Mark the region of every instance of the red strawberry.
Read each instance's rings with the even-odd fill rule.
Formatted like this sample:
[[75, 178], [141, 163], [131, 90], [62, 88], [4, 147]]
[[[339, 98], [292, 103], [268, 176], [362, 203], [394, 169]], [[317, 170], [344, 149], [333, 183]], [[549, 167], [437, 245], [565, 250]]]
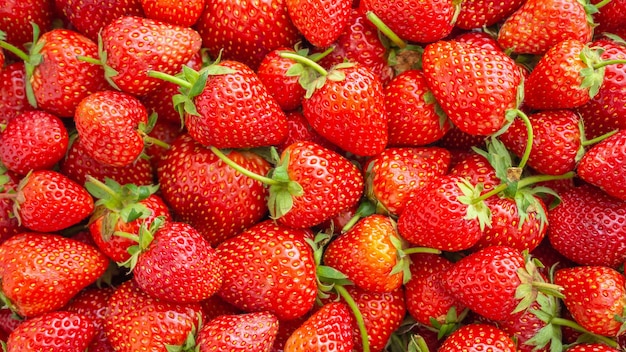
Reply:
[[187, 63], [190, 59], [201, 48], [201, 39], [199, 34], [191, 28], [178, 26], [155, 20], [134, 16], [124, 16], [115, 20], [104, 27], [101, 34], [103, 49], [106, 54], [104, 62], [109, 68], [106, 75], [118, 88], [127, 93], [138, 96], [145, 95], [157, 89], [163, 82], [159, 79], [148, 76], [148, 71], [153, 70], [169, 74], [175, 74], [179, 73], [181, 65]]
[[626, 228], [622, 225], [626, 218], [626, 202], [612, 197], [596, 187], [585, 184], [560, 193], [560, 204], [548, 212], [548, 237], [552, 245], [556, 250], [567, 258], [581, 265], [588, 265], [616, 267], [624, 263], [626, 256]]
[[440, 41], [427, 45], [424, 50], [423, 59], [424, 76], [434, 96], [452, 122], [461, 130], [472, 135], [489, 135], [499, 130], [506, 123], [505, 114], [508, 109], [516, 108], [518, 104], [518, 87], [522, 80], [522, 75], [518, 67], [513, 60], [501, 51], [496, 51], [485, 49], [474, 44], [455, 41]]
[[183, 347], [188, 339], [190, 334], [197, 329], [200, 320], [203, 320], [200, 304], [186, 304], [165, 302], [151, 297], [136, 286], [133, 281], [129, 280], [118, 286], [108, 301], [107, 309], [104, 319], [104, 329], [108, 339], [116, 352], [166, 351], [167, 346]]
[[352, 318], [350, 310], [346, 304], [338, 302], [332, 302], [324, 305], [317, 311], [298, 328], [294, 331], [285, 344], [285, 351], [295, 352], [318, 351], [329, 350], [327, 351], [347, 352], [352, 351], [353, 347], [352, 330]]
[[470, 183], [476, 185], [481, 184], [485, 191], [488, 191], [500, 185], [502, 181], [497, 176], [494, 168], [485, 157], [475, 152], [472, 152], [463, 157], [451, 167], [449, 174], [454, 175], [468, 179]]
[[145, 17], [165, 22], [184, 27], [190, 27], [198, 20], [204, 8], [205, 0], [186, 1], [184, 5], [177, 1], [167, 0], [139, 0], [141, 7], [144, 11]]
[[311, 126], [304, 116], [300, 111], [291, 111], [286, 113], [288, 127], [287, 138], [281, 143], [275, 146], [277, 150], [281, 153], [291, 144], [302, 141], [309, 141], [318, 144], [323, 147], [336, 152], [340, 152], [340, 149], [318, 134]]
[[618, 132], [614, 135], [594, 145], [584, 154], [577, 167], [578, 176], [585, 181], [600, 188], [610, 195], [620, 199], [626, 201], [626, 129]]
[[454, 40], [464, 42], [490, 50], [495, 50], [497, 51], [502, 49], [494, 38], [489, 34], [485, 32], [481, 31], [469, 31], [467, 32], [463, 32], [453, 37]]
[[224, 269], [224, 282], [218, 294], [226, 301], [247, 312], [269, 311], [282, 320], [294, 319], [307, 313], [313, 306], [317, 292], [315, 266], [312, 249], [305, 240], [313, 236], [309, 230], [301, 230], [275, 224], [269, 219], [223, 242], [216, 248]]
[[289, 18], [286, 0], [266, 0], [255, 2], [234, 2], [227, 0], [219, 0], [215, 1], [208, 1], [196, 26], [202, 37], [204, 47], [206, 47], [213, 58], [220, 56], [226, 60], [240, 61], [253, 69], [257, 68], [265, 55], [272, 50], [282, 47], [293, 47], [300, 39], [300, 34]]
[[443, 147], [449, 149], [460, 149], [469, 150], [473, 147], [482, 148], [485, 144], [485, 136], [478, 135], [474, 135], [464, 132], [459, 127], [453, 126], [437, 143], [438, 146]]
[[67, 305], [64, 310], [85, 316], [91, 320], [95, 329], [95, 336], [89, 346], [88, 351], [93, 352], [113, 352], [113, 349], [108, 340], [105, 334], [103, 324], [108, 302], [115, 289], [111, 287], [103, 288], [87, 288], [77, 294]]
[[563, 287], [564, 303], [575, 321], [592, 333], [607, 336], [616, 336], [623, 332], [624, 314], [626, 306], [626, 279], [623, 274], [614, 269], [602, 266], [579, 266], [577, 267], [559, 269], [555, 274], [554, 283]]
[[274, 97], [276, 101], [282, 110], [287, 111], [294, 110], [300, 106], [306, 92], [304, 88], [299, 84], [297, 76], [293, 76], [289, 74], [289, 70], [295, 62], [287, 58], [283, 58], [280, 54], [285, 51], [294, 52], [294, 50], [286, 47], [282, 47], [271, 51], [265, 55], [260, 63], [256, 72], [258, 77], [265, 86], [270, 94]]
[[6, 352], [38, 351], [85, 351], [95, 336], [96, 332], [91, 319], [82, 315], [65, 311], [57, 311], [45, 314], [41, 316], [30, 319], [21, 324], [12, 332], [7, 341]]
[[349, 24], [351, 13], [352, 0], [286, 0], [286, 4], [289, 16], [292, 22], [295, 26], [312, 45], [321, 48], [325, 48], [331, 45], [343, 32], [345, 27]]
[[626, 1], [622, 0], [615, 0], [608, 2], [603, 2], [599, 0], [592, 0], [590, 2], [598, 7], [599, 11], [593, 14], [593, 20], [598, 25], [594, 29], [594, 33], [600, 34], [603, 33], [612, 33], [622, 38], [626, 38], [626, 20], [625, 22], [626, 14]]
[[[14, 207], [14, 203], [11, 199], [0, 197], [0, 244], [12, 236], [20, 232], [24, 231], [24, 229], [19, 222], [18, 218], [14, 216], [13, 211]], [[0, 164], [0, 194], [9, 194], [16, 191], [19, 181], [19, 177], [2, 166]]]
[[229, 303], [223, 300], [219, 295], [215, 294], [201, 302], [202, 310], [208, 321], [223, 315], [237, 315], [243, 312]]
[[619, 350], [602, 343], [580, 343], [568, 348], [566, 352], [619, 352]]
[[32, 317], [59, 309], [64, 306], [81, 290], [96, 281], [105, 271], [109, 262], [107, 258], [95, 248], [77, 241], [53, 234], [24, 232], [14, 236], [0, 245], [0, 277], [2, 281], [2, 292], [10, 304], [11, 309], [23, 317]]
[[273, 314], [266, 312], [258, 312], [236, 315], [226, 315], [220, 316], [205, 323], [198, 333], [197, 342], [197, 352], [222, 351], [240, 351], [259, 352], [270, 351], [276, 338], [279, 324], [278, 319]]
[[512, 50], [517, 53], [538, 54], [543, 54], [555, 45], [564, 40], [577, 40], [583, 42], [591, 41], [592, 33], [591, 17], [589, 17], [583, 4], [576, 0], [528, 0], [521, 7], [505, 20], [498, 34], [498, 42], [502, 48]]
[[[173, 143], [163, 159], [158, 170], [158, 178], [163, 198], [173, 211], [182, 221], [187, 222], [199, 231], [214, 246], [226, 239], [257, 223], [267, 214], [267, 190], [262, 183], [253, 180], [235, 170], [221, 161], [208, 149], [196, 142], [187, 134], [183, 134]], [[266, 174], [270, 169], [269, 163], [259, 156], [248, 151], [233, 151], [228, 154], [230, 159], [249, 170], [259, 174]]]
[[421, 70], [408, 70], [393, 78], [384, 88], [385, 96], [385, 101], [389, 122], [389, 138], [388, 145], [393, 146], [420, 146], [430, 144], [440, 139], [449, 131], [452, 126], [436, 101], [426, 82]]
[[415, 191], [422, 187], [434, 178], [445, 175], [448, 171], [450, 163], [450, 154], [446, 149], [435, 147], [417, 147], [415, 148], [388, 148], [378, 155], [369, 160], [366, 166], [367, 177], [366, 192], [369, 198], [376, 203], [378, 207], [394, 215], [401, 214]]
[[16, 62], [8, 65], [0, 70], [0, 97], [3, 97], [0, 100], [0, 124], [6, 124], [17, 116], [23, 112], [35, 109], [29, 103], [26, 94], [25, 85], [26, 76], [24, 62]]
[[62, 121], [57, 116], [41, 111], [29, 111], [19, 115], [8, 123], [4, 131], [0, 132], [0, 159], [7, 168], [21, 175], [26, 175], [30, 170], [50, 169], [63, 158], [68, 148], [69, 138], [67, 130]]
[[463, 1], [457, 20], [456, 18], [455, 26], [462, 29], [473, 29], [477, 28], [488, 27], [501, 21], [507, 18], [525, 2], [524, 0], [518, 0], [508, 1], [504, 0], [495, 2], [491, 2], [482, 0]]
[[448, 337], [444, 341], [438, 351], [443, 352], [472, 351], [479, 351], [483, 349], [491, 351], [508, 352], [513, 352], [517, 351], [515, 343], [508, 334], [493, 325], [475, 323], [463, 326], [454, 332]]
[[53, 8], [52, 1], [48, 0], [26, 0], [22, 1], [10, 0], [3, 0], [0, 4], [0, 31], [6, 32], [6, 41], [11, 44], [23, 50], [25, 44], [33, 41], [33, 29], [32, 22], [40, 28], [42, 32], [46, 32], [52, 28], [53, 14]]

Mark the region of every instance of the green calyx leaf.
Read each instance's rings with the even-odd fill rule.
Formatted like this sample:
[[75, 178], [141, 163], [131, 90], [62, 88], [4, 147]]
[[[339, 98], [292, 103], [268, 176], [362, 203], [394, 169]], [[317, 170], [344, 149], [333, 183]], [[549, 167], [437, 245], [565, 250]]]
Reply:
[[[520, 281], [515, 293], [515, 298], [519, 300], [519, 303], [514, 310], [513, 313], [521, 312], [526, 310], [536, 301], [541, 304], [542, 302], [546, 303], [546, 307], [551, 307], [557, 304], [550, 300], [564, 297], [561, 292], [563, 289], [561, 286], [545, 281], [538, 269], [544, 267], [542, 263], [537, 259], [529, 255], [527, 250], [523, 252], [525, 260], [525, 266], [518, 269], [517, 274]], [[545, 301], [540, 301], [540, 299]]]
[[600, 57], [601, 53], [601, 49], [592, 49], [587, 46], [585, 46], [580, 54], [580, 58], [587, 67], [583, 68], [580, 72], [580, 76], [582, 77], [582, 81], [580, 88], [589, 90], [589, 97], [592, 98], [596, 96], [604, 79], [605, 70], [605, 66], [597, 67], [602, 61]]
[[509, 183], [510, 174], [509, 169], [514, 166], [511, 154], [502, 142], [497, 137], [492, 137], [486, 141], [486, 151], [478, 148], [471, 148], [477, 153], [487, 159], [491, 166], [495, 169], [496, 175], [503, 183]]
[[457, 314], [456, 306], [451, 306], [447, 313], [445, 317], [442, 322], [433, 317], [430, 318], [430, 323], [433, 328], [436, 329], [438, 339], [440, 340], [450, 335], [460, 327], [461, 323], [466, 316], [469, 312], [469, 309], [464, 309], [461, 314]]
[[268, 206], [270, 213], [270, 218], [277, 219], [288, 213], [293, 208], [293, 198], [298, 197], [303, 195], [303, 189], [299, 183], [290, 179], [288, 172], [288, 168], [290, 156], [287, 152], [270, 174], [270, 178], [275, 182], [269, 186]]
[[491, 212], [483, 200], [480, 199], [483, 189], [482, 183], [474, 186], [467, 179], [463, 179], [462, 181], [456, 184], [464, 195], [457, 198], [460, 202], [468, 206], [466, 213], [465, 219], [470, 220], [477, 220], [479, 224], [481, 231], [484, 231], [485, 226], [491, 227]]
[[104, 183], [88, 175], [85, 187], [89, 193], [97, 199], [96, 204], [97, 206], [101, 205], [114, 212], [120, 212], [125, 208], [132, 206], [149, 197], [157, 191], [159, 187], [158, 185], [143, 185], [139, 186], [132, 184], [121, 185], [111, 178], [105, 178]]
[[130, 274], [136, 265], [137, 265], [140, 254], [144, 252], [150, 245], [154, 239], [155, 233], [167, 222], [163, 216], [158, 216], [148, 226], [146, 221], [143, 222], [137, 235], [117, 231], [113, 234], [115, 235], [137, 241], [137, 245], [130, 246], [128, 249], [128, 253], [130, 254], [130, 258], [123, 262], [118, 264], [119, 266], [128, 268]]

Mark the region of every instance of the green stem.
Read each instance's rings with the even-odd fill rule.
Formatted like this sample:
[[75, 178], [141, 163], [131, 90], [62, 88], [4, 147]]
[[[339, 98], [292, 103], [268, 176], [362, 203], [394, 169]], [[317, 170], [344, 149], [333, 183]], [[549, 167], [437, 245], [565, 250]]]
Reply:
[[521, 118], [525, 125], [527, 130], [527, 140], [525, 150], [518, 165], [519, 168], [522, 169], [524, 168], [530, 156], [532, 150], [532, 146], [534, 138], [533, 129], [530, 120], [526, 114], [520, 110], [516, 109], [517, 116]]
[[357, 303], [354, 300], [344, 287], [340, 285], [335, 285], [334, 287], [337, 292], [344, 300], [348, 305], [352, 311], [355, 318], [360, 331], [363, 348], [363, 352], [370, 352], [369, 344], [369, 340], [367, 331], [364, 320]]
[[594, 5], [597, 9], [599, 9], [605, 6], [611, 2], [613, 0], [603, 0]]
[[547, 282], [536, 281], [532, 281], [531, 286], [538, 289], [538, 291], [542, 292], [546, 294], [554, 296], [560, 298], [564, 298], [564, 297], [561, 292], [563, 288], [561, 286]]
[[140, 241], [140, 237], [137, 235], [130, 233], [122, 231], [115, 231], [114, 234], [116, 236], [131, 240], [132, 241], [139, 243]]
[[486, 193], [484, 193], [479, 197], [478, 197], [471, 202], [472, 204], [476, 204], [498, 194], [499, 193], [507, 189], [508, 185], [505, 183], [503, 183]]
[[93, 64], [102, 66], [103, 64], [101, 60], [99, 59], [94, 58], [86, 56], [79, 55], [75, 57], [78, 59], [78, 60]]
[[307, 57], [300, 55], [296, 53], [286, 51], [279, 53], [281, 57], [290, 59], [309, 67], [313, 68], [316, 71], [323, 76], [327, 76], [329, 72], [316, 62]]
[[156, 138], [146, 135], [143, 138], [144, 142], [150, 145], [156, 145], [165, 149], [169, 149], [170, 147], [171, 146], [167, 143]]
[[359, 220], [370, 215], [374, 214], [376, 210], [376, 206], [368, 201], [363, 201], [359, 206], [353, 217], [346, 223], [342, 229], [342, 232], [346, 232], [352, 228]]
[[22, 50], [15, 46], [9, 43], [4, 41], [0, 41], [0, 48], [6, 49], [8, 51], [19, 57], [19, 58], [25, 62], [29, 62], [31, 60], [30, 59], [29, 55]]
[[86, 178], [86, 180], [105, 192], [111, 196], [111, 197], [119, 202], [121, 202], [119, 195], [108, 186], [104, 183], [93, 177], [89, 175]]
[[555, 317], [550, 320], [550, 323], [561, 326], [565, 326], [571, 328], [576, 331], [594, 336], [598, 340], [614, 348], [619, 348], [619, 344], [614, 340], [605, 336], [600, 335], [592, 333], [577, 323], [571, 320], [558, 317]]
[[597, 137], [590, 140], [583, 140], [581, 143], [583, 147], [585, 147], [598, 143], [607, 138], [619, 132], [619, 129], [616, 129]]
[[436, 249], [428, 247], [413, 247], [411, 248], [405, 249], [404, 248], [403, 253], [408, 255], [418, 253], [439, 254], [441, 254], [441, 250]]
[[370, 22], [376, 26], [381, 32], [397, 46], [403, 50], [407, 45], [405, 41], [403, 40], [394, 32], [372, 11], [367, 11], [366, 16]]
[[626, 59], [614, 59], [612, 60], [607, 60], [601, 61], [593, 65], [594, 70], [595, 69], [603, 67], [610, 65], [619, 64], [626, 64]]
[[161, 80], [175, 84], [183, 88], [190, 89], [192, 88], [193, 84], [185, 80], [172, 75], [167, 74], [165, 73], [152, 70], [149, 70], [147, 74], [150, 77], [161, 79]]
[[244, 175], [267, 185], [277, 185], [282, 182], [257, 174], [246, 169], [241, 166], [233, 161], [220, 151], [218, 148], [211, 146], [210, 149], [215, 155], [225, 163], [237, 171]]
[[572, 171], [571, 171], [561, 175], [537, 175], [531, 176], [521, 179], [518, 183], [518, 189], [524, 188], [524, 187], [541, 182], [573, 178], [576, 174]]
[[313, 61], [315, 62], [319, 62], [319, 61], [327, 56], [334, 51], [335, 48], [332, 46], [321, 53], [316, 54]]

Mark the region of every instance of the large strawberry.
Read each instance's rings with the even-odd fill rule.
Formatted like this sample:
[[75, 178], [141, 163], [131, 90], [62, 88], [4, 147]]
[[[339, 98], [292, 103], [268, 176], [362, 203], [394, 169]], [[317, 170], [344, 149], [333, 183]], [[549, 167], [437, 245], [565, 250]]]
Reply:
[[330, 350], [340, 352], [347, 352], [352, 351], [354, 345], [352, 335], [352, 316], [348, 307], [345, 303], [339, 302], [332, 302], [324, 305], [317, 311], [298, 328], [294, 331], [285, 344], [285, 351], [296, 352], [317, 351]]
[[211, 320], [203, 325], [198, 332], [197, 341], [197, 352], [223, 351], [228, 351], [233, 352], [240, 351], [259, 352], [270, 351], [276, 338], [278, 332], [279, 322], [276, 316], [268, 312], [257, 312], [237, 315], [223, 315]]
[[475, 323], [466, 325], [458, 329], [445, 339], [438, 351], [443, 352], [472, 351], [479, 351], [483, 349], [488, 351], [511, 352], [517, 351], [515, 343], [511, 337], [505, 332], [494, 325]]
[[520, 70], [512, 59], [501, 51], [486, 49], [471, 43], [456, 41], [439, 41], [425, 46], [423, 57], [423, 64], [424, 76], [434, 96], [452, 122], [462, 131], [474, 135], [489, 135], [499, 130], [506, 122], [506, 110], [518, 107], [519, 102], [518, 89], [523, 77]]
[[626, 130], [621, 130], [614, 135], [596, 144], [585, 153], [581, 159], [577, 167], [578, 174], [581, 179], [600, 188], [610, 195], [620, 199], [626, 201]]
[[343, 33], [344, 29], [350, 21], [352, 0], [286, 0], [289, 17], [296, 27], [311, 44], [317, 47], [324, 48], [329, 46]]
[[31, 317], [56, 310], [64, 306], [79, 292], [84, 288], [93, 283], [105, 272], [109, 263], [109, 259], [95, 248], [77, 241], [53, 234], [25, 232], [14, 236], [0, 245], [0, 276], [2, 287], [3, 298], [10, 308], [23, 317]]

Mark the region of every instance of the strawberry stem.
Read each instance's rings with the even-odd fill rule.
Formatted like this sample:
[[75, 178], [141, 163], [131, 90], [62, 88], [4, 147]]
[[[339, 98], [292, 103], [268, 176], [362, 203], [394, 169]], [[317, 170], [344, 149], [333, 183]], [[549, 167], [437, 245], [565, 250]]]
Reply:
[[144, 142], [148, 145], [156, 145], [165, 149], [169, 149], [170, 147], [171, 146], [167, 143], [156, 138], [146, 135], [144, 135], [143, 138]]
[[533, 139], [534, 139], [533, 130], [531, 123], [527, 115], [519, 109], [514, 109], [516, 115], [521, 118], [525, 125], [527, 130], [527, 140], [526, 147], [517, 168], [523, 169], [526, 165], [531, 153], [532, 149]]
[[138, 235], [122, 231], [115, 231], [114, 234], [116, 236], [131, 240], [132, 241], [139, 243], [140, 240]]
[[593, 5], [598, 9], [599, 9], [605, 6], [611, 2], [613, 0], [603, 0], [601, 1], [596, 4]]
[[378, 30], [379, 30], [390, 40], [397, 46], [403, 50], [407, 45], [405, 41], [403, 40], [384, 23], [373, 11], [367, 11], [366, 16], [370, 22], [376, 26]]
[[24, 51], [13, 45], [3, 40], [0, 40], [0, 48], [6, 49], [8, 51], [12, 53], [25, 62], [31, 61], [29, 55], [24, 52]]
[[403, 253], [407, 255], [411, 254], [420, 253], [437, 254], [441, 254], [441, 250], [436, 249], [428, 247], [413, 247], [411, 248], [405, 249], [404, 248]]
[[518, 182], [518, 189], [524, 188], [524, 187], [541, 182], [573, 178], [576, 174], [572, 171], [571, 171], [561, 175], [537, 175], [526, 177], [522, 179]]
[[188, 81], [178, 77], [161, 72], [152, 70], [149, 70], [147, 73], [149, 77], [157, 78], [177, 85], [184, 88], [191, 89], [193, 85], [192, 83]]
[[607, 138], [615, 134], [619, 131], [619, 129], [615, 129], [602, 135], [595, 138], [588, 140], [584, 139], [586, 140], [581, 141], [582, 146], [585, 147], [598, 143]]
[[281, 182], [274, 179], [257, 174], [246, 169], [230, 159], [217, 148], [211, 146], [210, 149], [217, 157], [229, 166], [244, 175], [267, 185], [279, 185]]
[[555, 325], [568, 327], [576, 331], [580, 332], [584, 334], [588, 334], [594, 337], [598, 340], [607, 345], [614, 348], [619, 348], [619, 344], [614, 340], [608, 337], [592, 333], [574, 321], [568, 319], [557, 317], [555, 317], [550, 320], [550, 323]]
[[369, 344], [369, 340], [367, 331], [363, 317], [357, 304], [346, 289], [340, 285], [335, 285], [334, 287], [337, 293], [341, 296], [351, 309], [356, 321], [359, 328], [360, 333], [362, 342], [363, 352], [370, 352]]
[[329, 72], [316, 62], [307, 57], [300, 55], [296, 53], [286, 51], [280, 53], [280, 57], [287, 58], [312, 68], [322, 76], [327, 76]]
[[610, 65], [622, 64], [626, 64], [626, 60], [624, 59], [614, 59], [612, 60], [604, 60], [593, 64], [593, 68], [596, 69], [604, 67]]

